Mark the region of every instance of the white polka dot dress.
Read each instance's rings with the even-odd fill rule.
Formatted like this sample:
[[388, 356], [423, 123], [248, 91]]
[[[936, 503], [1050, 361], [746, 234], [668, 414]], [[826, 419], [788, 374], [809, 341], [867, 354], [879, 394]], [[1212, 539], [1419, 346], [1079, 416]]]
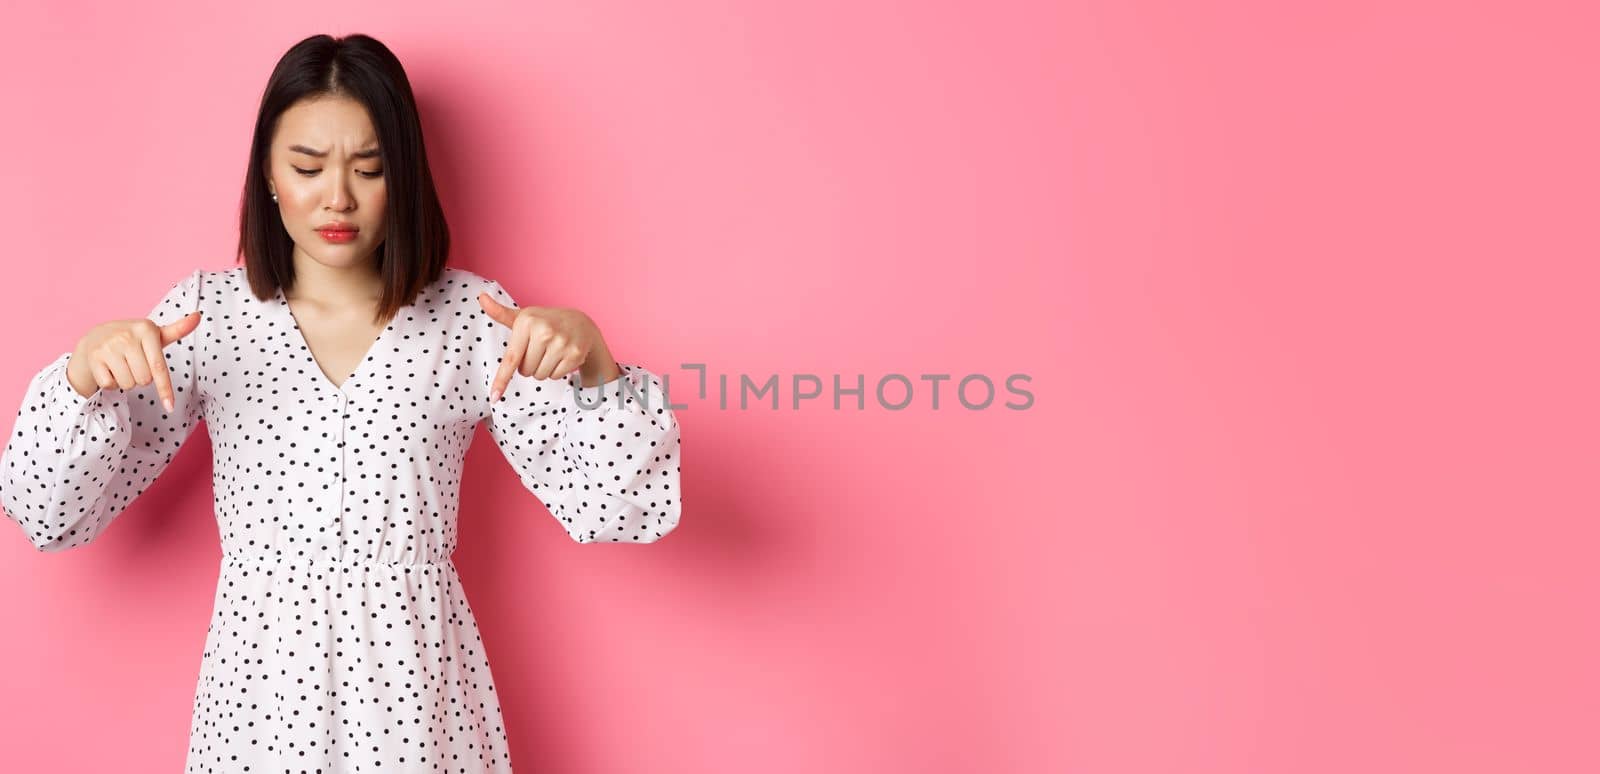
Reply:
[[38, 549], [52, 553], [88, 543], [152, 483], [202, 417], [212, 441], [214, 502], [222, 548], [221, 570], [194, 699], [186, 772], [510, 772], [511, 763], [500, 705], [477, 626], [453, 563], [463, 460], [479, 423], [486, 418], [496, 445], [570, 538], [580, 543], [651, 543], [674, 529], [680, 517], [679, 428], [657, 375], [627, 363], [619, 380], [581, 390], [576, 372], [559, 381], [514, 375], [502, 399], [491, 405], [488, 394], [511, 330], [487, 317], [476, 298], [484, 289], [505, 306], [515, 302], [498, 283], [451, 266], [383, 330], [352, 375], [336, 386], [316, 364], [281, 292], [265, 303], [251, 295], [243, 267], [217, 271], [197, 270], [173, 286], [148, 317], [161, 325], [202, 309], [198, 329], [164, 349], [175, 393], [175, 411], [167, 415], [153, 385], [80, 396], [65, 379], [66, 353], [33, 377], [0, 461], [0, 503]]

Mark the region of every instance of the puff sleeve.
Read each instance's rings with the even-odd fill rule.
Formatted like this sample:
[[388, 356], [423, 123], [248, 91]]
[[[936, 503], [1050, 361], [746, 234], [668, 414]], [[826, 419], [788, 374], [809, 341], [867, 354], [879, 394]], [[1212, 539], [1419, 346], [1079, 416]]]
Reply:
[[[86, 398], [73, 389], [66, 375], [71, 351], [59, 355], [31, 379], [0, 461], [0, 505], [40, 552], [59, 552], [91, 542], [136, 498], [147, 489], [175, 455], [192, 430], [201, 411], [196, 386], [196, 347], [207, 321], [202, 316], [201, 327], [163, 350], [174, 392], [174, 411], [166, 413], [154, 382], [131, 389], [101, 388]], [[200, 308], [201, 270], [197, 270], [173, 285], [147, 317], [159, 325], [167, 325]]]
[[[537, 380], [514, 372], [501, 399], [492, 403], [487, 413], [490, 434], [527, 489], [540, 499], [576, 543], [652, 543], [677, 527], [681, 509], [679, 460], [680, 430], [659, 376], [642, 367], [618, 362], [623, 374], [607, 383], [585, 388], [576, 370], [562, 379]], [[478, 308], [473, 322], [479, 333], [474, 377], [486, 400], [510, 337], [511, 330]], [[512, 297], [492, 279], [483, 288], [500, 304], [515, 307]]]

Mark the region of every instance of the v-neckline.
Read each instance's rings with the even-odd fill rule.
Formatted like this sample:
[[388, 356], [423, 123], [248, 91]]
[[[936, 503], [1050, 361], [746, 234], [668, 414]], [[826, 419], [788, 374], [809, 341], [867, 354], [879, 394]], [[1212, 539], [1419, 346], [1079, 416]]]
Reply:
[[317, 360], [288, 302], [285, 294], [280, 286], [276, 292], [276, 301], [283, 311], [290, 327], [302, 348], [318, 382], [325, 387], [347, 395], [347, 388], [366, 372], [369, 361], [375, 358], [399, 318], [398, 313], [378, 332], [354, 368], [341, 383], [335, 384]]

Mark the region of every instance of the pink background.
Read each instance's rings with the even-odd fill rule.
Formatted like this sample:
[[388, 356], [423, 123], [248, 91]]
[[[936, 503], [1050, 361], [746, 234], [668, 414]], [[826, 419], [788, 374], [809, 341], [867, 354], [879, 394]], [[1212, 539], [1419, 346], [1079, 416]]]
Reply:
[[[672, 375], [685, 441], [683, 526], [651, 547], [577, 546], [519, 483], [482, 428], [470, 458], [458, 563], [487, 642], [519, 772], [1590, 772], [1600, 769], [1600, 645], [1596, 415], [1597, 19], [1579, 3], [945, 2], [431, 4], [384, 3], [7, 4], [0, 30], [6, 281], [0, 292], [0, 408], [19, 405], [28, 378], [98, 321], [143, 314], [186, 271], [231, 267], [239, 190], [256, 101], [277, 56], [306, 34], [369, 32], [393, 47], [411, 74], [462, 265], [501, 280], [521, 302], [578, 306], [598, 320], [617, 358]], [[167, 772], [179, 769], [219, 559], [205, 432], [197, 432], [159, 482], [91, 546], [54, 556], [36, 553], [13, 524], [0, 542], [1, 770]], [[906, 411], [738, 408], [695, 396], [682, 363], [704, 363], [713, 375], [866, 374], [1032, 375], [1033, 409], [965, 411], [947, 391]]]

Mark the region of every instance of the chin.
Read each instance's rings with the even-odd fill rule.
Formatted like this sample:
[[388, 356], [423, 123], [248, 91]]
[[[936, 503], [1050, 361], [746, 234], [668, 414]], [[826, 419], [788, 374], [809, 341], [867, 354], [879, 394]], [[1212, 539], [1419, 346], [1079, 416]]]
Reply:
[[335, 245], [319, 244], [313, 249], [304, 251], [314, 260], [321, 265], [331, 268], [348, 268], [366, 263], [372, 258], [376, 248], [353, 243], [349, 245]]

